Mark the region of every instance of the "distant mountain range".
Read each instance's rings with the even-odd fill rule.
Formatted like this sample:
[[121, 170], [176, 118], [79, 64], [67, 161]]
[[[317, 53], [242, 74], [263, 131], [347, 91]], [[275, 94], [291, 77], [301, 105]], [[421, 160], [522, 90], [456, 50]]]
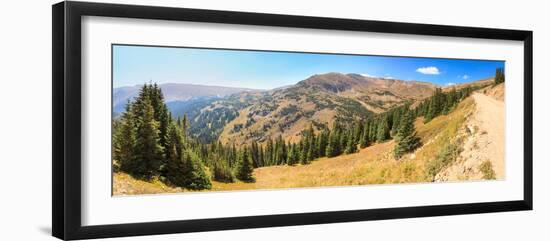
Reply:
[[[243, 92], [254, 92], [259, 90], [244, 88], [226, 87], [191, 84], [170, 83], [160, 84], [166, 103], [175, 102], [183, 102], [192, 100], [194, 101], [198, 99], [203, 100], [206, 98], [221, 98], [233, 94]], [[122, 112], [128, 100], [131, 100], [138, 95], [141, 85], [137, 85], [135, 86], [121, 87], [113, 89], [113, 112], [116, 113]]]

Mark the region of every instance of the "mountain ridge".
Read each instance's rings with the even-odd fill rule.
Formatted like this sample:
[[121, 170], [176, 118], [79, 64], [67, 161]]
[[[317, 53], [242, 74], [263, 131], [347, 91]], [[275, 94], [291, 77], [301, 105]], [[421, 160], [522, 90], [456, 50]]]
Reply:
[[[163, 84], [159, 84], [164, 96], [165, 102], [182, 101], [190, 100], [194, 98], [211, 97], [224, 97], [241, 92], [251, 92], [264, 91], [259, 89], [246, 88], [230, 87], [211, 85], [188, 84], [184, 83], [165, 83]], [[142, 85], [136, 85], [132, 86], [126, 86], [118, 87], [113, 89], [113, 110], [115, 113], [123, 111], [128, 100], [132, 100], [136, 96], [137, 96]]]

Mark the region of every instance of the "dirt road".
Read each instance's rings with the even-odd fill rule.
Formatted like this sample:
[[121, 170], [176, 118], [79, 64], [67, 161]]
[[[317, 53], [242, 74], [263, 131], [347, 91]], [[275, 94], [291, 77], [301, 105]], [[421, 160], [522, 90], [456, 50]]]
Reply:
[[500, 179], [504, 177], [504, 169], [505, 162], [504, 158], [505, 142], [505, 106], [503, 101], [500, 101], [480, 93], [474, 93], [473, 97], [476, 102], [476, 106], [477, 110], [474, 117], [479, 126], [479, 130], [487, 135], [487, 142], [485, 147], [483, 148], [487, 157], [492, 163], [497, 179]]

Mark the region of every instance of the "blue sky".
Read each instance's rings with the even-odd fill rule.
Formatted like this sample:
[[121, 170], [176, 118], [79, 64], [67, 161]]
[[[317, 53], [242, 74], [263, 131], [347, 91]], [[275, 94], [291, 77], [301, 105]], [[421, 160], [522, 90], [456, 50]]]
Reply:
[[431, 82], [442, 86], [468, 82], [494, 76], [495, 68], [504, 67], [504, 61], [439, 59], [435, 58], [422, 58], [348, 55], [338, 54], [320, 54], [281, 52], [229, 50], [181, 48], [114, 45], [113, 50], [113, 87], [140, 85], [152, 81], [158, 83], [182, 83], [263, 89], [269, 89], [294, 84], [312, 75], [331, 72], [354, 73], [379, 77]]

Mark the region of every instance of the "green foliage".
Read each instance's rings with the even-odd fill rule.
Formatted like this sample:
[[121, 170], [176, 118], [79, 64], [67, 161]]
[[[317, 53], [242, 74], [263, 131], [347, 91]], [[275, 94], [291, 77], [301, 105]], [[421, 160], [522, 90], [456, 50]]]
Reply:
[[120, 170], [127, 172], [131, 172], [133, 164], [136, 160], [134, 154], [134, 150], [136, 143], [136, 128], [134, 122], [134, 118], [130, 103], [126, 104], [126, 110], [123, 114], [119, 122], [116, 126], [114, 133], [113, 140], [113, 155], [114, 159], [118, 161], [118, 165], [120, 166]]
[[170, 160], [167, 165], [167, 174], [166, 178], [171, 184], [193, 190], [210, 189], [212, 185], [209, 177], [206, 173], [204, 167], [199, 159], [197, 155], [189, 150], [184, 150], [179, 161], [178, 159]]
[[340, 137], [340, 129], [339, 127], [336, 123], [333, 128], [329, 135], [328, 142], [325, 153], [327, 157], [333, 157], [337, 156], [341, 154]]
[[479, 169], [483, 174], [483, 178], [488, 180], [492, 180], [496, 179], [496, 174], [494, 170], [493, 171], [492, 163], [488, 160], [487, 160], [480, 164]]
[[287, 164], [290, 165], [295, 165], [299, 162], [300, 156], [299, 149], [298, 149], [296, 144], [294, 143], [290, 144], [289, 145], [288, 161]]
[[254, 182], [255, 180], [253, 176], [253, 169], [251, 157], [247, 147], [245, 147], [239, 152], [236, 170], [236, 177], [240, 180], [246, 182]]
[[382, 117], [378, 122], [377, 128], [376, 141], [378, 142], [382, 142], [389, 139], [390, 138], [389, 131], [390, 131], [389, 128], [387, 119], [386, 118], [388, 117]]
[[357, 143], [355, 140], [353, 133], [349, 132], [347, 136], [347, 140], [345, 149], [344, 153], [347, 154], [351, 154], [357, 152]]
[[211, 168], [213, 176], [212, 176], [214, 180], [221, 182], [230, 183], [235, 181], [235, 176], [228, 162], [222, 159], [216, 159], [213, 163]]
[[137, 177], [148, 179], [157, 174], [161, 166], [163, 158], [163, 151], [164, 149], [160, 142], [159, 122], [154, 119], [154, 111], [153, 107], [148, 100], [144, 100], [142, 104], [142, 116], [137, 117], [137, 122], [136, 141], [134, 153], [135, 159], [132, 163], [129, 169], [129, 173]]
[[421, 145], [420, 138], [416, 136], [416, 133], [414, 125], [414, 119], [413, 114], [408, 110], [401, 120], [398, 129], [397, 133], [395, 137], [396, 145], [394, 149], [394, 157], [397, 159], [401, 158], [404, 154], [412, 151]]
[[447, 114], [455, 108], [458, 103], [470, 95], [474, 91], [485, 87], [489, 84], [483, 85], [469, 86], [459, 89], [453, 88], [446, 92], [442, 92], [441, 88], [437, 88], [434, 92], [431, 97], [421, 102], [413, 111], [416, 116], [424, 116], [424, 123], [428, 123], [434, 118], [440, 115]]
[[426, 172], [428, 178], [433, 180], [437, 174], [441, 171], [446, 167], [452, 163], [455, 162], [460, 152], [460, 147], [456, 144], [450, 143], [442, 148], [437, 155], [436, 158], [427, 163]]
[[505, 82], [505, 78], [504, 69], [502, 68], [497, 68], [496, 71], [495, 75], [494, 84], [495, 85]]
[[317, 153], [317, 157], [322, 157], [326, 156], [326, 148], [328, 144], [329, 133], [328, 130], [323, 130], [320, 134], [316, 139], [317, 140], [316, 147]]
[[365, 148], [365, 147], [369, 146], [370, 142], [370, 134], [369, 136], [370, 128], [370, 121], [366, 121], [359, 143], [361, 148]]

